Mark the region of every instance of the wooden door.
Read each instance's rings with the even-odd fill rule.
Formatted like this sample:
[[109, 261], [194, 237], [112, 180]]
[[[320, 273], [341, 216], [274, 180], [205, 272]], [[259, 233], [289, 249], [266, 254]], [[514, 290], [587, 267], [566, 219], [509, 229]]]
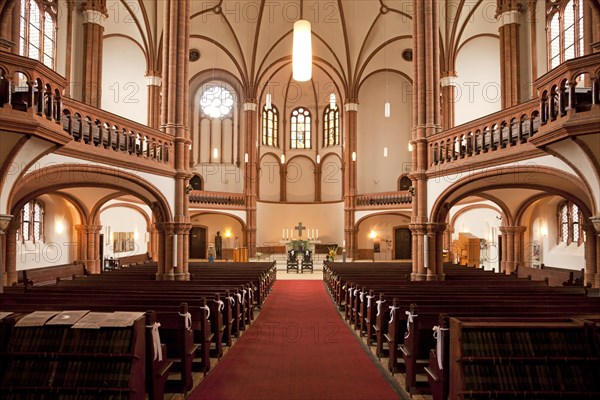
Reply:
[[194, 227], [190, 230], [189, 239], [189, 258], [200, 259], [206, 258], [206, 239], [207, 231], [206, 227]]
[[412, 259], [412, 235], [410, 229], [406, 228], [396, 228], [394, 232], [394, 238], [395, 236], [394, 245], [394, 259]]

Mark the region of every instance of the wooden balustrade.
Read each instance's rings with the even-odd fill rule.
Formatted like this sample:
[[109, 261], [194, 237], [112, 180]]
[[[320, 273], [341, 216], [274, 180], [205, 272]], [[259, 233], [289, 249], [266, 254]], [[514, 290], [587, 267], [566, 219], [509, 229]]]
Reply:
[[157, 130], [116, 115], [84, 104], [74, 100], [66, 98], [63, 102], [63, 109], [61, 121], [63, 129], [72, 137], [75, 142], [82, 143], [98, 149], [105, 149], [137, 157], [173, 166], [173, 141], [171, 136]]
[[224, 207], [242, 209], [245, 207], [245, 199], [244, 194], [220, 192], [211, 192], [196, 190], [190, 191], [189, 201], [193, 207], [212, 208], [220, 208]]
[[408, 191], [400, 191], [396, 192], [387, 192], [368, 194], [356, 195], [356, 208], [397, 208], [398, 206], [407, 205], [412, 203], [412, 194]]
[[[564, 135], [557, 135], [556, 131], [568, 121], [573, 123], [581, 114], [586, 124], [593, 128], [589, 112], [600, 106], [600, 52], [567, 61], [538, 79], [534, 84], [539, 96], [529, 101], [439, 133], [428, 138], [429, 165], [433, 169], [441, 165], [463, 160], [477, 160], [477, 156], [506, 149], [515, 148], [526, 151], [525, 143], [531, 149], [547, 144], [551, 141], [560, 140]], [[490, 162], [490, 157], [482, 157], [486, 162]], [[584, 133], [579, 129], [578, 134]]]

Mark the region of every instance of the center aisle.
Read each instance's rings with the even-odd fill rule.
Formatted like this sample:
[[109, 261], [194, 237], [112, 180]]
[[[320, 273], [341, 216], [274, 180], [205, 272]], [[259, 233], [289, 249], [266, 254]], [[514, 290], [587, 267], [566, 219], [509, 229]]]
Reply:
[[193, 400], [297, 399], [398, 399], [398, 396], [354, 335], [342, 320], [326, 292], [322, 281], [290, 280], [276, 282], [257, 319], [188, 399]]

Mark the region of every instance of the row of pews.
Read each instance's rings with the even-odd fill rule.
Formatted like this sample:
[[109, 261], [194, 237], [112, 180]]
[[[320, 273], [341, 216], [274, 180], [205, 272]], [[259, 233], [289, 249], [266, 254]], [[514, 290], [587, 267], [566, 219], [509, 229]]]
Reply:
[[444, 267], [445, 281], [410, 282], [411, 265], [398, 263], [335, 263], [324, 264], [324, 282], [349, 324], [372, 345], [380, 358], [389, 357], [388, 370], [405, 374], [405, 388], [409, 393], [431, 395], [434, 400], [459, 399], [509, 399], [600, 398], [600, 319], [600, 298], [587, 296], [586, 288], [579, 287], [549, 287], [546, 282], [533, 281], [477, 269], [450, 265]]
[[[232, 345], [233, 338], [238, 337], [254, 319], [254, 309], [260, 308], [276, 280], [276, 263], [199, 263], [190, 265], [191, 281], [155, 281], [156, 263], [146, 263], [101, 274], [67, 280], [57, 279], [55, 285], [43, 286], [6, 287], [0, 301], [0, 398], [53, 398], [128, 399], [164, 399], [164, 393], [187, 392], [193, 387], [192, 372], [207, 373], [211, 367], [211, 358], [221, 358], [224, 348]], [[123, 326], [113, 322], [129, 316], [129, 325]], [[29, 371], [46, 371], [40, 374], [35, 373], [33, 381], [27, 377]], [[26, 323], [30, 318], [37, 319], [37, 324]]]

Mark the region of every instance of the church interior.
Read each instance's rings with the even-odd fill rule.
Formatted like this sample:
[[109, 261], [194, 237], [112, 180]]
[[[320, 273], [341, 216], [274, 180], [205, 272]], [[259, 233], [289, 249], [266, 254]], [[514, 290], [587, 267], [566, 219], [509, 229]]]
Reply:
[[[10, 399], [217, 399], [316, 398], [512, 399], [597, 398], [600, 394], [600, 143], [600, 0], [0, 0], [0, 354], [0, 397]], [[28, 385], [21, 377], [29, 370], [37, 371]]]

